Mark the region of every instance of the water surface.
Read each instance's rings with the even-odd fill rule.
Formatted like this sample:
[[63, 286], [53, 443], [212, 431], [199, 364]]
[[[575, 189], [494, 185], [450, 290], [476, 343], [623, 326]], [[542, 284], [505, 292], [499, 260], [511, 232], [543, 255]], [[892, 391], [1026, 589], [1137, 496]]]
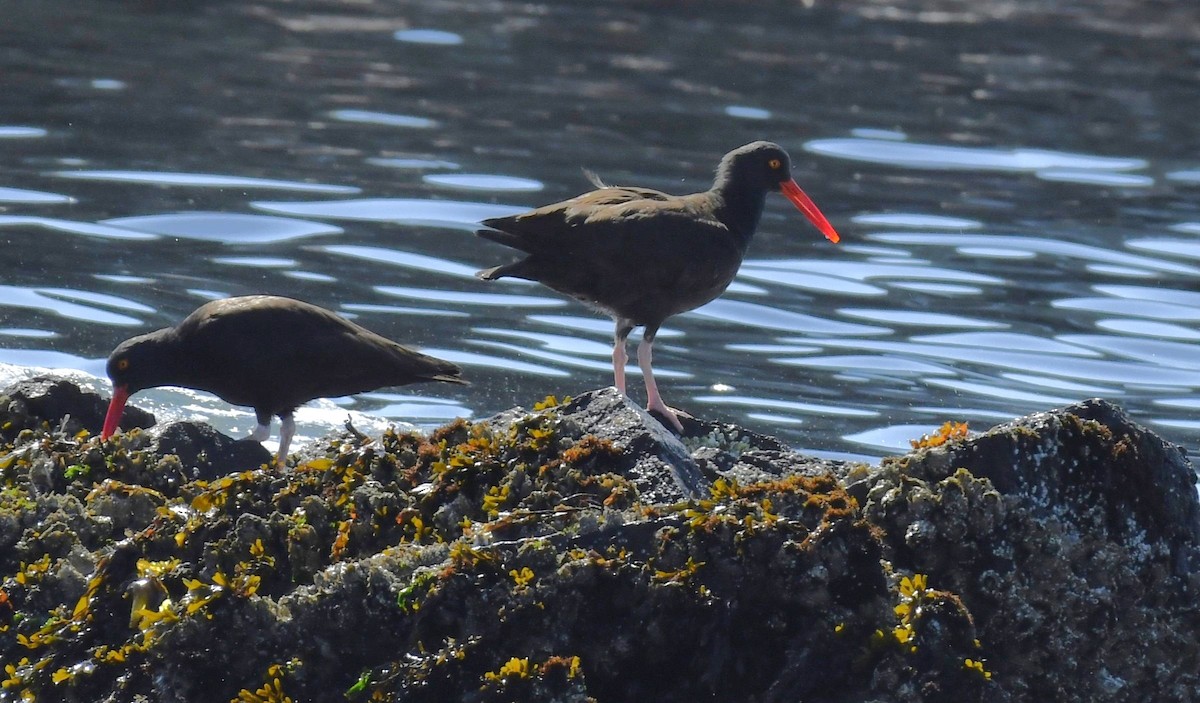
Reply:
[[[586, 191], [585, 167], [611, 182], [682, 192], [704, 189], [721, 154], [755, 138], [775, 139], [793, 155], [796, 177], [843, 234], [843, 244], [831, 246], [782, 198], [772, 197], [739, 278], [722, 299], [668, 321], [654, 352], [666, 401], [698, 415], [732, 420], [834, 457], [880, 457], [951, 418], [980, 427], [1091, 396], [1107, 397], [1174, 442], [1196, 446], [1200, 277], [1200, 72], [1200, 9], [1188, 3], [1099, 2], [1072, 13], [1051, 2], [979, 7], [945, 3], [780, 4], [360, 2], [145, 3], [133, 6], [86, 0], [68, 4], [0, 2], [7, 26], [0, 76], [7, 97], [0, 118], [0, 235], [11, 262], [0, 282], [0, 381], [43, 367], [71, 369], [101, 391], [104, 356], [127, 336], [175, 323], [205, 299], [263, 291], [303, 298], [465, 366], [471, 387], [414, 386], [313, 404], [299, 414], [303, 437], [334, 430], [348, 414], [369, 430], [379, 416], [427, 425], [610, 384], [611, 323], [545, 289], [521, 282], [480, 283], [472, 271], [511, 260], [513, 253], [471, 235], [477, 222]], [[237, 435], [250, 430], [252, 416], [201, 394], [164, 389], [136, 397], [162, 417], [204, 418]], [[629, 388], [642, 400], [636, 367]]]

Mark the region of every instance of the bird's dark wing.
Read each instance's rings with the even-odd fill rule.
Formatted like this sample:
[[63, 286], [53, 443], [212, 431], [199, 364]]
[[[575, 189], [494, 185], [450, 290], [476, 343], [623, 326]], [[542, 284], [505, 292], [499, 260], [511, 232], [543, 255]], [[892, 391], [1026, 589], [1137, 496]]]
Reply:
[[178, 326], [179, 334], [185, 338], [196, 374], [218, 380], [208, 389], [230, 402], [278, 412], [319, 397], [334, 397], [424, 380], [461, 381], [459, 367], [412, 350], [340, 317], [328, 310], [290, 299], [265, 296], [221, 300], [204, 306]]
[[[537, 281], [619, 318], [645, 323], [660, 322], [673, 313], [707, 302], [724, 290], [735, 274], [743, 254], [738, 239], [712, 213], [713, 203], [703, 195], [675, 197], [630, 189], [609, 189], [595, 192], [587, 202], [577, 199], [543, 209], [547, 214], [528, 213], [528, 219], [510, 218], [517, 224], [501, 223], [520, 231], [511, 236], [516, 242], [495, 238], [530, 254], [524, 259], [479, 272], [486, 281], [508, 276]], [[651, 199], [638, 197], [644, 192], [662, 196]]]
[[518, 215], [484, 220], [482, 224], [488, 227], [477, 232], [480, 236], [528, 253], [581, 245], [581, 239], [605, 239], [615, 234], [637, 239], [663, 232], [666, 223], [677, 220], [680, 226], [691, 224], [721, 228], [725, 227], [703, 209], [704, 201], [697, 196], [672, 196], [652, 189], [628, 187], [607, 187], [564, 201], [544, 206]]

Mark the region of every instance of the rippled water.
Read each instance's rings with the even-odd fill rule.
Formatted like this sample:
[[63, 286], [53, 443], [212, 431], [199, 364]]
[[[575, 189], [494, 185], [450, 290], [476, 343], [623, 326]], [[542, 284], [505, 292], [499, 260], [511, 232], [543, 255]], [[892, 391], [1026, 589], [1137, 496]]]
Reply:
[[[45, 367], [72, 369], [98, 390], [106, 353], [127, 336], [172, 324], [208, 298], [257, 292], [291, 295], [337, 310], [373, 329], [465, 366], [471, 387], [414, 386], [314, 404], [298, 414], [302, 436], [322, 434], [346, 419], [373, 430], [382, 417], [432, 424], [610, 383], [611, 323], [541, 287], [518, 281], [478, 283], [474, 270], [512, 259], [512, 252], [471, 236], [476, 222], [571, 196], [588, 189], [583, 167], [613, 182], [684, 192], [703, 189], [723, 152], [758, 138], [774, 139], [791, 151], [796, 177], [844, 235], [841, 246], [828, 245], [782, 198], [773, 198], [738, 279], [722, 299], [669, 321], [656, 346], [656, 367], [667, 402], [702, 416], [731, 419], [818, 453], [879, 457], [951, 418], [979, 427], [1090, 396], [1109, 397], [1166, 437], [1192, 448], [1200, 437], [1200, 354], [1200, 132], [1200, 12], [1192, 3], [1107, 2], [1086, 5], [1028, 2], [967, 9], [955, 3], [660, 4], [291, 2], [115, 4], [95, 1], [67, 5], [0, 1], [8, 26], [0, 66], [0, 237], [10, 263], [0, 281], [0, 382]], [[238, 435], [250, 430], [252, 415], [197, 393], [160, 389], [134, 398], [163, 417], [204, 418]]]

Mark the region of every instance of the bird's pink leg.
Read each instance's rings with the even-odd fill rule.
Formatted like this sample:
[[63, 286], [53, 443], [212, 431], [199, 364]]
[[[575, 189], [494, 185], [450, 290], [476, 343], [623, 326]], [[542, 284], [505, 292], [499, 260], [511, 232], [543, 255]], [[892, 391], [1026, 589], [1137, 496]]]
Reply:
[[614, 344], [612, 356], [614, 375], [614, 385], [622, 394], [626, 394], [625, 368], [628, 361], [626, 349], [626, 339], [633, 328], [618, 321], [614, 337]]
[[638, 347], [637, 354], [639, 366], [642, 371], [647, 392], [647, 410], [653, 410], [666, 417], [679, 434], [683, 434], [683, 427], [673, 410], [664, 403], [659, 393], [652, 371], [652, 352], [653, 338], [648, 338], [644, 336]]
[[270, 437], [270, 422], [266, 423], [261, 423], [257, 424], [253, 432], [249, 436], [248, 438], [258, 442], [262, 442], [266, 440]]
[[276, 458], [276, 465], [278, 469], [283, 469], [286, 465], [289, 447], [296, 430], [295, 421], [291, 412], [281, 416], [281, 426], [279, 447]]
[[625, 347], [625, 341], [622, 339], [615, 340], [612, 357], [614, 374], [614, 385], [622, 394], [626, 394], [625, 367], [628, 359]]

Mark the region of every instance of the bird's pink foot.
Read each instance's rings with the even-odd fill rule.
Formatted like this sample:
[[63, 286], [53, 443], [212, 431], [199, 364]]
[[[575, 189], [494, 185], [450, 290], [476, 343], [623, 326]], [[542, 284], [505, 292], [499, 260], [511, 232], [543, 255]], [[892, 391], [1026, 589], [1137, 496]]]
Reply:
[[659, 398], [653, 398], [647, 407], [647, 411], [652, 411], [665, 418], [678, 434], [682, 435], [684, 431], [682, 424], [678, 418], [675, 411], [669, 407]]

